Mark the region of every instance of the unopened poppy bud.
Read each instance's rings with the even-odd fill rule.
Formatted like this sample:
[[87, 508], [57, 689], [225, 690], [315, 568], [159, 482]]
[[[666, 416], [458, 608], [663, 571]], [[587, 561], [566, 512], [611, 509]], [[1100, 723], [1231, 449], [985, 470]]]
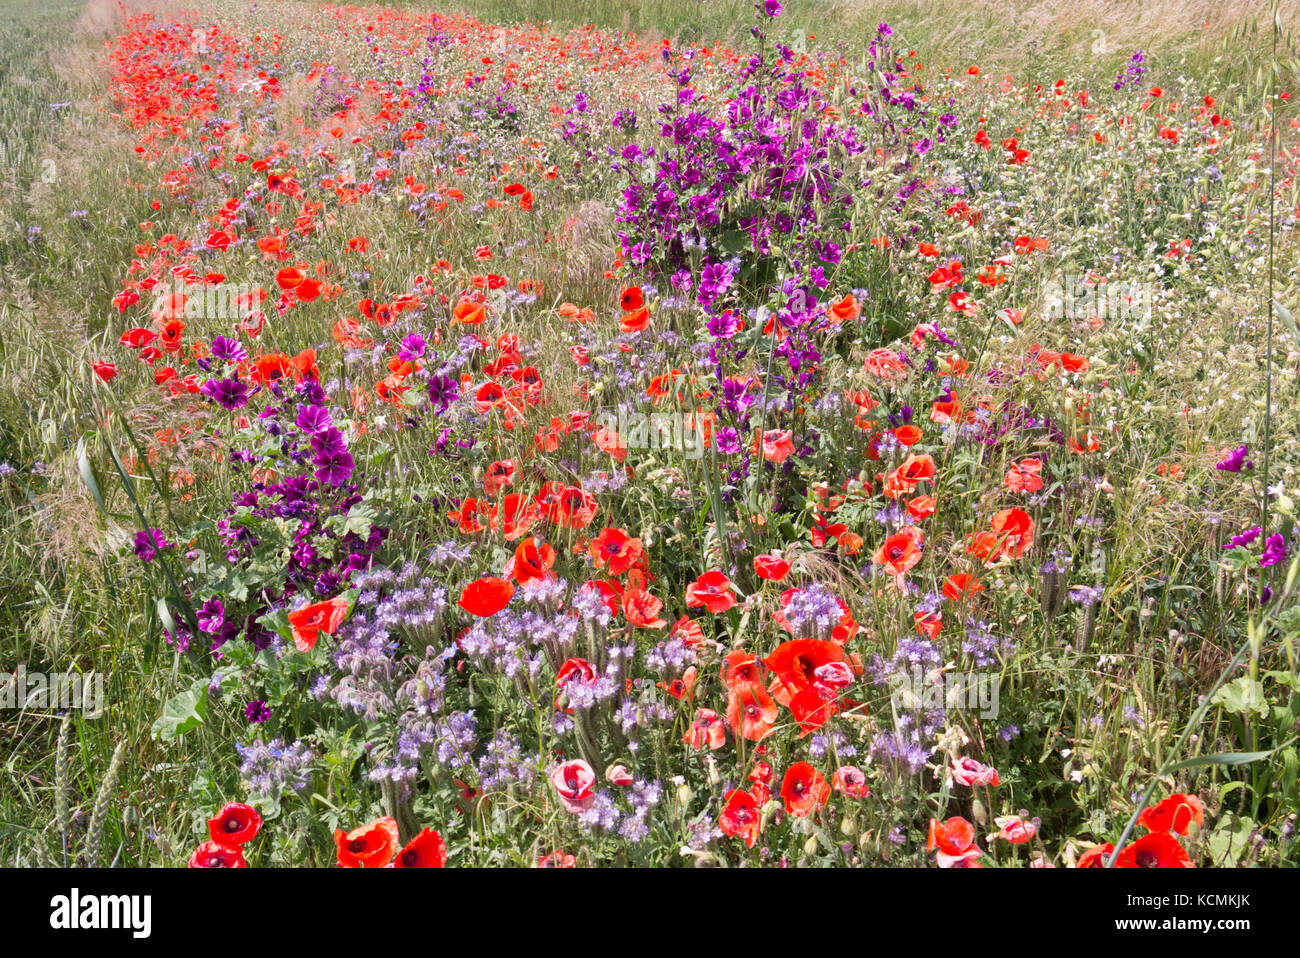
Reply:
[[810, 836], [805, 842], [803, 848], [805, 854], [811, 855], [816, 854], [818, 847], [818, 841], [816, 836]]
[[975, 798], [972, 803], [972, 816], [975, 822], [980, 826], [984, 826], [987, 821], [987, 812], [985, 807], [979, 799]]
[[687, 807], [693, 798], [694, 793], [689, 785], [683, 784], [678, 786], [676, 794], [678, 803], [683, 807]]
[[722, 777], [716, 762], [711, 755], [707, 760], [707, 772], [709, 785], [716, 787], [722, 781]]
[[843, 835], [850, 836], [857, 834], [857, 828], [854, 819], [850, 816], [845, 816], [840, 823], [840, 830]]

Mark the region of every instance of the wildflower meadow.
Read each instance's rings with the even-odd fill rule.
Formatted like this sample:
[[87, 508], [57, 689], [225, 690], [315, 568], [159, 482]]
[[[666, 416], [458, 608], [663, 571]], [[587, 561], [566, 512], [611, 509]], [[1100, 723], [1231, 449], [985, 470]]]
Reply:
[[688, 0], [351, 5], [295, 0], [12, 0], [0, 20], [0, 865], [57, 868], [1293, 868], [1300, 755], [1300, 328], [1300, 86], [1296, 4]]

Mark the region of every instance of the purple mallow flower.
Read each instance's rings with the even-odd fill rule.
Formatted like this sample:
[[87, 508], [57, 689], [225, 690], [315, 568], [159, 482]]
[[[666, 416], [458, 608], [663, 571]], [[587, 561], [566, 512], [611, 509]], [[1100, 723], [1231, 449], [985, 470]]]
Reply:
[[1253, 468], [1253, 462], [1245, 460], [1246, 448], [1244, 445], [1235, 449], [1222, 460], [1216, 464], [1216, 470], [1238, 473], [1244, 468], [1248, 470]]
[[1262, 567], [1269, 567], [1282, 561], [1286, 558], [1287, 550], [1284, 537], [1279, 533], [1275, 533], [1267, 538], [1260, 562]]

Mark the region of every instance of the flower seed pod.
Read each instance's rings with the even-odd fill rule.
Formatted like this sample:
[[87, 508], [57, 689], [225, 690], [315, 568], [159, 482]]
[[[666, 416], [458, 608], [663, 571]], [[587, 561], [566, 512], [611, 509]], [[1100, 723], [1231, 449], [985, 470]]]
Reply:
[[1080, 615], [1076, 636], [1075, 646], [1078, 651], [1083, 652], [1087, 651], [1092, 640], [1096, 624], [1097, 610], [1099, 603], [1093, 603], [1085, 606]]
[[1065, 597], [1065, 575], [1054, 568], [1042, 574], [1040, 586], [1040, 608], [1045, 619], [1049, 621], [1055, 617], [1061, 606]]
[[1230, 571], [1227, 567], [1220, 565], [1216, 571], [1214, 587], [1214, 594], [1220, 605], [1226, 601], [1230, 579]]

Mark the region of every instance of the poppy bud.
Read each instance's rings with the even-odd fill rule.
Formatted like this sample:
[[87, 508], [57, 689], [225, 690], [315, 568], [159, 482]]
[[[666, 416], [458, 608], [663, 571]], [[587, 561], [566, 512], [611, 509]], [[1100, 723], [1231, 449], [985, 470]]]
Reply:
[[806, 855], [815, 855], [818, 849], [818, 841], [816, 836], [810, 836], [804, 844], [803, 849]]
[[679, 805], [684, 808], [688, 806], [693, 799], [694, 793], [689, 785], [683, 784], [677, 787], [676, 795]]
[[977, 825], [983, 827], [987, 821], [987, 812], [985, 807], [980, 799], [975, 798], [972, 803], [972, 817]]
[[840, 830], [843, 835], [848, 836], [854, 836], [857, 832], [856, 824], [852, 816], [845, 815], [840, 824]]

